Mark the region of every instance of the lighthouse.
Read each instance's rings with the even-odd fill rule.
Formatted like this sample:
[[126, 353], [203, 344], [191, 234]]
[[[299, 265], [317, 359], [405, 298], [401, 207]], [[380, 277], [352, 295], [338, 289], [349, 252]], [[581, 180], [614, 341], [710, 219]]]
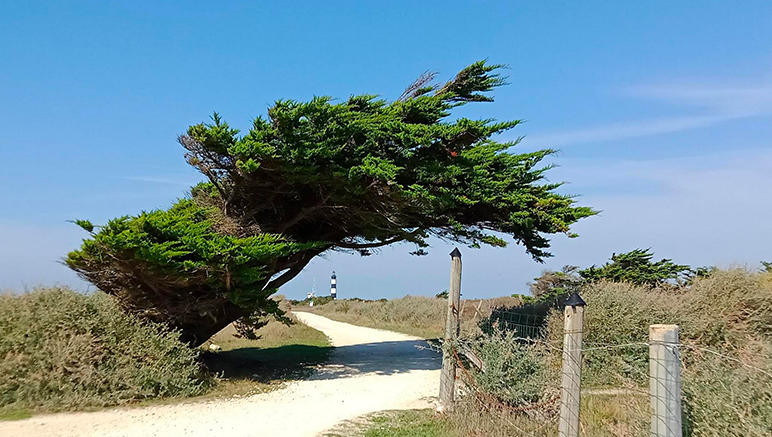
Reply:
[[330, 294], [332, 298], [332, 299], [336, 299], [337, 291], [336, 287], [337, 285], [337, 281], [335, 271], [333, 271], [331, 276], [330, 289]]

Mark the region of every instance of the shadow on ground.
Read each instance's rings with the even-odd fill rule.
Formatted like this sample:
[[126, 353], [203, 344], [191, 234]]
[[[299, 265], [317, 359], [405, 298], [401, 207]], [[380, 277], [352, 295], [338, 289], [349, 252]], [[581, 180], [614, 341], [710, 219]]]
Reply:
[[366, 374], [389, 375], [408, 372], [416, 370], [436, 370], [441, 368], [441, 356], [437, 349], [431, 347], [430, 343], [424, 340], [406, 340], [353, 345], [334, 348], [331, 354], [329, 364], [323, 367], [313, 375], [312, 379], [330, 379], [357, 376]]
[[281, 380], [296, 379], [308, 377], [317, 366], [328, 361], [332, 352], [333, 347], [325, 347], [305, 345], [286, 345], [278, 347], [268, 348], [248, 347], [214, 353], [206, 352], [202, 354], [202, 358], [209, 371], [215, 373], [224, 379], [242, 380], [247, 379], [263, 383], [268, 383]]
[[324, 347], [301, 345], [289, 345], [271, 348], [244, 348], [214, 353], [204, 353], [203, 359], [210, 371], [218, 373], [225, 379], [249, 379], [260, 382], [267, 382], [308, 377], [316, 380], [342, 378], [367, 374], [389, 375], [419, 370], [436, 370], [441, 368], [441, 354], [425, 340], [408, 340], [362, 344], [338, 347]]

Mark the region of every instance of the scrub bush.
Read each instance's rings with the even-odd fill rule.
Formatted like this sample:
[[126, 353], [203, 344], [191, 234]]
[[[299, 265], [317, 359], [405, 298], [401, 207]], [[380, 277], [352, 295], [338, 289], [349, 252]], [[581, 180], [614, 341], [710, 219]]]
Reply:
[[179, 340], [179, 333], [159, 324], [142, 321], [121, 311], [112, 298], [100, 292], [88, 296], [62, 287], [39, 288], [29, 293], [17, 295], [9, 294], [0, 295], [0, 410], [26, 409], [48, 411], [115, 405], [151, 398], [200, 395], [212, 383], [198, 362], [198, 352]]
[[[663, 291], [621, 283], [601, 282], [585, 286], [581, 294], [586, 302], [584, 334], [585, 356], [582, 380], [583, 386], [637, 387], [645, 390], [648, 385], [648, 325], [662, 323], [679, 325], [681, 345], [684, 422], [687, 433], [693, 437], [744, 436], [772, 436], [772, 275], [739, 269], [714, 271], [710, 276], [696, 278], [691, 285]], [[558, 342], [562, 337], [562, 313], [555, 311], [548, 319], [548, 342]], [[556, 352], [552, 357], [553, 366], [559, 366], [560, 355]], [[630, 346], [604, 349], [604, 345], [626, 345]]]

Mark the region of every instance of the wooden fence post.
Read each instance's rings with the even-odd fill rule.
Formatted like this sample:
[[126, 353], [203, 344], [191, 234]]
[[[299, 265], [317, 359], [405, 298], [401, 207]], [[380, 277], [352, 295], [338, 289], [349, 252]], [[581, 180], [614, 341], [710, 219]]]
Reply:
[[[448, 308], [446, 321], [445, 338], [445, 342], [452, 345], [458, 337], [460, 330], [460, 316], [459, 312], [460, 304], [461, 270], [462, 272], [461, 253], [456, 247], [451, 254], [451, 270], [448, 300]], [[450, 411], [453, 407], [455, 387], [456, 371], [456, 364], [455, 359], [447, 344], [443, 346], [443, 366], [441, 374], [439, 397], [441, 411]]]
[[579, 423], [580, 401], [582, 354], [583, 328], [583, 316], [585, 303], [578, 293], [574, 292], [565, 303], [564, 320], [564, 343], [563, 347], [559, 431], [559, 437], [579, 437]]
[[680, 370], [679, 335], [679, 329], [677, 325], [668, 325], [658, 324], [649, 326], [650, 384], [651, 416], [650, 437], [682, 437], [682, 430], [681, 387]]

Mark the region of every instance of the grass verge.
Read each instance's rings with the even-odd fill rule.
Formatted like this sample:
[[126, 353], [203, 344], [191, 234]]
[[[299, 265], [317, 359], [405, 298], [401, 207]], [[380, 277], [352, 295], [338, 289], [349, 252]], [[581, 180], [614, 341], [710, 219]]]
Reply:
[[[439, 437], [495, 436], [552, 437], [557, 434], [557, 418], [542, 416], [538, 414], [527, 414], [484, 408], [479, 404], [468, 399], [463, 399], [458, 402], [455, 410], [447, 415], [440, 414], [431, 409], [396, 411], [386, 411], [370, 414], [341, 424], [323, 434], [326, 437]], [[628, 394], [588, 394], [583, 396], [581, 416], [580, 437], [643, 437], [649, 434], [647, 425], [649, 401], [647, 397]]]
[[384, 411], [371, 414], [340, 424], [322, 435], [326, 437], [452, 437], [462, 437], [453, 430], [453, 424], [445, 417], [428, 408], [422, 410]]
[[[398, 299], [388, 300], [384, 299], [378, 300], [345, 299], [330, 301], [321, 305], [296, 307], [338, 321], [371, 328], [389, 330], [428, 339], [443, 337], [447, 310], [447, 299], [416, 296], [406, 296]], [[494, 308], [500, 306], [512, 306], [523, 302], [517, 298], [504, 297], [487, 300], [463, 300], [461, 306], [462, 329], [474, 327], [478, 321], [489, 316]]]
[[[258, 331], [260, 338], [253, 340], [237, 337], [235, 329], [231, 326], [227, 327], [201, 346], [202, 358], [208, 369], [218, 377], [218, 384], [204, 397], [220, 397], [243, 396], [259, 393], [278, 388], [285, 382], [302, 378], [308, 375], [314, 367], [327, 361], [332, 349], [328, 339], [323, 333], [297, 321], [289, 326], [272, 320]], [[212, 352], [209, 345], [216, 345], [220, 349]]]

